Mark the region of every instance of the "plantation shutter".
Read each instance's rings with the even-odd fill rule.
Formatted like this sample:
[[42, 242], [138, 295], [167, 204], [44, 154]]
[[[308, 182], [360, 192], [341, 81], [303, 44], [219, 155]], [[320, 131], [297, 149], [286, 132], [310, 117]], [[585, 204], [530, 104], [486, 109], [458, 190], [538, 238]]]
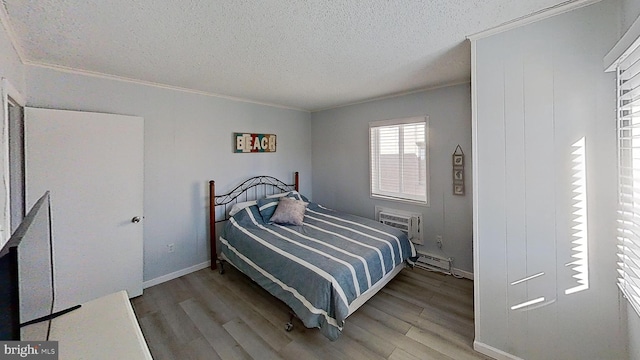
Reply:
[[640, 47], [636, 46], [635, 50], [625, 51], [625, 58], [618, 61], [616, 70], [617, 76], [618, 130], [617, 134], [618, 140], [619, 172], [618, 171], [619, 187], [618, 234], [618, 285], [625, 296], [638, 314], [640, 314], [640, 60]]

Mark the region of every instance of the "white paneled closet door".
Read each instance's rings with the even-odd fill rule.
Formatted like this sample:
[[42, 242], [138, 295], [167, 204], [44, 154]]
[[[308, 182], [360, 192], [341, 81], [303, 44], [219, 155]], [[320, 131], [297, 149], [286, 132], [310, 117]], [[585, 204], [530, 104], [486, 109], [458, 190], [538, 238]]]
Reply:
[[56, 311], [123, 289], [132, 297], [142, 295], [143, 268], [143, 197], [143, 118], [131, 116], [34, 108], [25, 108], [25, 140], [26, 204], [29, 209], [45, 190], [51, 191], [52, 225], [55, 271]]

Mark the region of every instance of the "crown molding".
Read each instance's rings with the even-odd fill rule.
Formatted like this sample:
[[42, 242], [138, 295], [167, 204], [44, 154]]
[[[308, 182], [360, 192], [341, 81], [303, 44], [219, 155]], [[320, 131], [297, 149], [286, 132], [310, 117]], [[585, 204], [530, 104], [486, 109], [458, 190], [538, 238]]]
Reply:
[[426, 87], [393, 94], [385, 95], [381, 96], [362, 100], [341, 105], [324, 108], [315, 109], [310, 111], [311, 113], [318, 112], [340, 108], [355, 105], [382, 100], [399, 97], [412, 94], [444, 88], [454, 86], [465, 84], [469, 84], [471, 80], [465, 80], [461, 81], [449, 83], [439, 85]]
[[26, 60], [24, 63], [29, 66], [38, 67], [68, 73], [110, 80], [130, 83], [164, 89], [177, 91], [194, 94], [225, 99], [233, 101], [242, 102], [278, 108], [306, 112], [310, 112], [309, 110], [273, 103], [258, 101], [246, 98], [230, 96], [216, 93], [192, 89], [176, 86], [148, 81], [132, 78], [114, 75], [91, 71], [74, 68], [51, 64]]
[[600, 0], [570, 0], [558, 4], [512, 20], [492, 28], [470, 35], [466, 37], [469, 40], [474, 41], [513, 29], [527, 25], [536, 22], [561, 14], [583, 7], [602, 1]]

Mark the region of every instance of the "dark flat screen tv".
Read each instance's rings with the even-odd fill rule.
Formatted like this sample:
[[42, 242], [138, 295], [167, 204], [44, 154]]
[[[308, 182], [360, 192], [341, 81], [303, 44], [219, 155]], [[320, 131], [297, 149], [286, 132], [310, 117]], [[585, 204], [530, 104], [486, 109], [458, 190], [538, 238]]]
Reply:
[[[49, 192], [46, 192], [33, 206], [7, 242], [0, 251], [0, 340], [49, 340], [50, 322], [54, 301], [53, 251], [52, 247], [50, 201]], [[21, 326], [34, 322], [44, 322], [38, 326], [30, 328], [28, 339], [24, 339], [21, 333]]]

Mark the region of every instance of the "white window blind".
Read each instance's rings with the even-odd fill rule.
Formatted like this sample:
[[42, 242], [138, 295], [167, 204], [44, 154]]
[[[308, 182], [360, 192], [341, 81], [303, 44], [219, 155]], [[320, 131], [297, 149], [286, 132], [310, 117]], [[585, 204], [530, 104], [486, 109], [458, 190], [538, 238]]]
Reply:
[[637, 313], [640, 314], [640, 60], [640, 46], [630, 52], [626, 52], [625, 58], [620, 60], [617, 65], [618, 128], [618, 144], [619, 170], [618, 174], [619, 184], [618, 235], [618, 266], [619, 272], [618, 285]]
[[371, 162], [370, 166], [371, 172], [370, 176], [371, 196], [397, 200], [401, 200], [428, 204], [428, 159], [427, 134], [428, 128], [427, 117], [410, 118], [390, 120], [370, 123], [370, 156]]

